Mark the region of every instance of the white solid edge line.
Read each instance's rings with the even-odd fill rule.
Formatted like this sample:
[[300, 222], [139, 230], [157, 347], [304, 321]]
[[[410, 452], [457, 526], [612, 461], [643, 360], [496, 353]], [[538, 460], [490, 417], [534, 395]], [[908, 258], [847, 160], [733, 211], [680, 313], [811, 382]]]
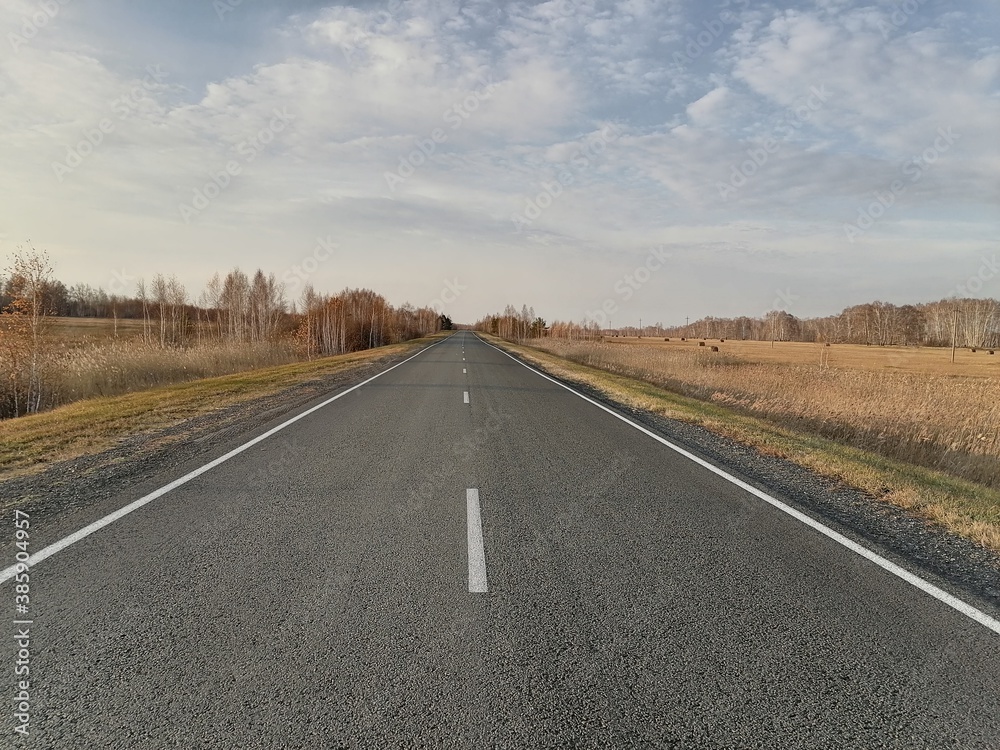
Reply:
[[556, 384], [638, 430], [676, 452], [762, 500], [924, 592], [964, 615], [1000, 635], [1000, 621], [911, 572], [828, 527], [816, 520], [708, 462], [554, 378], [526, 364], [507, 352], [480, 338], [485, 343], [536, 374]]
[[[419, 356], [440, 343], [436, 342], [410, 357], [318, 404], [195, 470], [113, 512], [33, 554], [24, 562], [29, 568], [127, 515], [229, 460], [298, 421]], [[0, 572], [0, 585], [9, 580], [16, 574], [18, 566], [16, 563]]]
[[469, 402], [470, 404], [469, 397], [469, 392], [465, 391], [467, 392], [464, 392], [464, 403], [468, 404]]
[[470, 593], [488, 593], [488, 588], [479, 496], [479, 489], [467, 489], [468, 563], [468, 587]]

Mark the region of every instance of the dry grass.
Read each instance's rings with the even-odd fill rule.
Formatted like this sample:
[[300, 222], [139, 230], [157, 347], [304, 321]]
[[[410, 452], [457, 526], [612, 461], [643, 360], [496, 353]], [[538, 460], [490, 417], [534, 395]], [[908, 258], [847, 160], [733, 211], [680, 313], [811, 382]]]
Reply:
[[811, 433], [893, 458], [932, 468], [993, 488], [1000, 488], [1000, 398], [1000, 379], [923, 374], [756, 361], [731, 354], [724, 344], [717, 353], [705, 347], [675, 347], [548, 340], [537, 341], [535, 345], [567, 359], [661, 386], [679, 394], [714, 403], [803, 432]]
[[[211, 339], [181, 347], [162, 347], [143, 340], [143, 321], [61, 318], [48, 319], [37, 355], [38, 376], [33, 391], [40, 396], [37, 411], [44, 411], [83, 399], [116, 395], [167, 385], [296, 362], [302, 359], [291, 341], [275, 341], [257, 344], [228, 342]], [[0, 346], [0, 373], [11, 373], [9, 378], [0, 378], [0, 419], [24, 412], [30, 360], [30, 341], [22, 341], [18, 347]], [[5, 342], [0, 332], [0, 345]]]
[[122, 339], [141, 337], [143, 332], [143, 321], [132, 319], [119, 319], [116, 323], [113, 319], [93, 318], [54, 317], [50, 319], [51, 333], [62, 342], [79, 341], [97, 341], [110, 339], [116, 337]]
[[[502, 343], [557, 376], [594, 387], [621, 403], [706, 427], [711, 430], [862, 489], [1000, 552], [1000, 492], [998, 486], [996, 381], [856, 371], [826, 371], [794, 365], [756, 364], [708, 352], [682, 351], [666, 352], [618, 345], [545, 340], [538, 342], [546, 351]], [[923, 456], [912, 444], [935, 443], [952, 464], [949, 472], [911, 459]], [[963, 440], [981, 452], [962, 457], [946, 440]], [[892, 447], [894, 431], [929, 437]], [[945, 404], [959, 409], [954, 417], [936, 412]], [[968, 469], [982, 481], [956, 475], [959, 469]], [[909, 461], [892, 453], [908, 454]], [[984, 434], [988, 440], [971, 439]]]
[[215, 411], [224, 407], [276, 393], [284, 389], [312, 379], [359, 368], [380, 358], [410, 351], [428, 340], [423, 339], [366, 351], [238, 374], [205, 379], [123, 395], [79, 401], [48, 412], [0, 422], [0, 480], [39, 471], [52, 462], [96, 453], [111, 447], [123, 437], [176, 425], [186, 419]]
[[210, 345], [164, 349], [132, 339], [79, 344], [61, 344], [49, 355], [47, 383], [55, 404], [64, 404], [83, 399], [121, 394], [171, 384], [296, 362], [300, 359], [291, 345], [282, 343], [248, 344], [214, 342]]
[[[233, 343], [209, 337], [206, 324], [183, 346], [158, 346], [158, 323], [148, 326], [140, 320], [125, 320], [51, 317], [46, 320], [40, 346], [34, 352], [27, 337], [10, 338], [18, 347], [0, 347], [0, 373], [11, 373], [9, 378], [0, 377], [0, 420], [28, 413], [43, 412], [85, 399], [113, 396], [169, 385], [299, 362], [305, 357], [292, 338], [256, 343]], [[0, 344], [6, 343], [0, 331]]]
[[[956, 349], [956, 362], [951, 363], [951, 349], [934, 347], [868, 346], [849, 344], [833, 344], [827, 347], [822, 344], [795, 342], [775, 342], [773, 346], [765, 341], [716, 340], [708, 339], [705, 346], [718, 346], [722, 354], [741, 360], [755, 363], [790, 364], [853, 370], [906, 372], [916, 374], [1000, 378], [1000, 350], [993, 355], [982, 349], [973, 352], [967, 349]], [[689, 351], [699, 348], [698, 343], [702, 339], [690, 339], [684, 342], [673, 337], [669, 342], [655, 338], [614, 337], [605, 339], [605, 343], [631, 347], [639, 346], [668, 351]]]

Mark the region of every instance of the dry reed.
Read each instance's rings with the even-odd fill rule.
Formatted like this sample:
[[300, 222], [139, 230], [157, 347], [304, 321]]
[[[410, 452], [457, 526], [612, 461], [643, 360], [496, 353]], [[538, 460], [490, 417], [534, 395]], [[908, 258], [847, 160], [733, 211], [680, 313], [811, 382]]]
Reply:
[[165, 348], [147, 344], [136, 338], [95, 342], [60, 343], [46, 351], [43, 366], [44, 410], [72, 402], [93, 397], [111, 396], [209, 377], [238, 373], [260, 368], [297, 362], [299, 358], [291, 344], [272, 343], [250, 344], [216, 342], [200, 346]]

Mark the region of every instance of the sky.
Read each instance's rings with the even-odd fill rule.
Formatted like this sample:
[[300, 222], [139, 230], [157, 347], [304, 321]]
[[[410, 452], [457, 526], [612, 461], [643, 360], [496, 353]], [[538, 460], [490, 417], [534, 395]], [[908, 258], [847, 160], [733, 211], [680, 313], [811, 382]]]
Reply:
[[195, 300], [211, 276], [234, 268], [274, 272], [294, 300], [309, 283], [322, 292], [369, 286], [396, 304], [432, 305], [461, 323], [525, 302], [548, 320], [591, 320], [614, 327], [781, 310], [808, 318], [877, 299], [903, 304], [959, 296], [1000, 297], [1000, 9], [993, 0], [817, 0], [784, 4], [746, 0], [554, 0], [539, 3], [466, 0], [355, 2], [220, 0], [0, 0], [0, 257], [28, 244], [51, 255], [59, 280], [133, 294], [137, 279], [175, 273]]

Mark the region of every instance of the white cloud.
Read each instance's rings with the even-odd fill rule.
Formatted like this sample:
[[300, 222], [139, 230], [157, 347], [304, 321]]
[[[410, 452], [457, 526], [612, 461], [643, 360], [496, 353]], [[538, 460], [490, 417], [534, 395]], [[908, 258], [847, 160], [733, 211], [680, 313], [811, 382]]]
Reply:
[[[162, 53], [181, 41], [178, 30], [153, 30], [129, 47], [110, 22], [101, 37], [71, 5], [24, 46], [0, 51], [1, 251], [29, 237], [67, 259], [60, 273], [70, 282], [106, 283], [107, 270], [127, 264], [139, 274], [176, 270], [192, 285], [235, 264], [275, 268], [331, 231], [340, 238], [344, 254], [316, 283], [372, 285], [395, 298], [416, 300], [440, 283], [437, 265], [461, 267], [481, 287], [454, 312], [470, 319], [509, 300], [533, 302], [547, 317], [580, 317], [591, 293], [560, 289], [553, 310], [540, 309], [565, 278], [587, 290], [604, 288], [618, 261], [659, 242], [676, 248], [676, 274], [751, 280], [727, 298], [755, 309], [773, 262], [794, 278], [814, 279], [817, 268], [829, 269], [833, 287], [822, 299], [836, 305], [837, 285], [850, 286], [841, 260], [848, 252], [856, 274], [875, 273], [904, 246], [924, 259], [921, 273], [949, 273], [955, 254], [972, 257], [995, 235], [1000, 151], [995, 135], [1000, 116], [1000, 47], [993, 27], [974, 14], [934, 16], [929, 9], [888, 30], [892, 7], [833, 0], [783, 10], [737, 1], [723, 23], [718, 8], [659, 0], [555, 0], [535, 4], [422, 0], [363, 9], [345, 6], [292, 11], [278, 23], [248, 5], [216, 27], [234, 36], [213, 52], [210, 13], [197, 16], [206, 70], [224, 70], [227, 52], [246, 42], [256, 63], [225, 74], [194, 76], [188, 61]], [[847, 245], [842, 226], [950, 126], [959, 138], [934, 158], [858, 245]], [[189, 225], [177, 209], [234, 159], [241, 171]], [[106, 118], [115, 127], [60, 184], [52, 170]], [[0, 0], [7, 15], [1, 31], [19, 30], [34, 3]], [[900, 296], [925, 282], [903, 271], [880, 282]], [[540, 199], [549, 204], [520, 232], [511, 219]], [[708, 306], [707, 297], [691, 286], [660, 290]], [[586, 149], [612, 123], [621, 129], [595, 154]], [[746, 183], [724, 198], [718, 188], [743, 170]], [[167, 78], [142, 86], [146, 67], [160, 64]], [[280, 132], [267, 133], [278, 110], [293, 118]], [[827, 92], [820, 107], [801, 110], [816, 89]], [[409, 165], [413, 174], [390, 186], [385, 178]], [[124, 117], [114, 103], [139, 88]], [[177, 7], [175, 28], [183, 28], [193, 10]], [[521, 262], [536, 270], [537, 279], [507, 268]], [[374, 259], [395, 272], [380, 277]]]
[[720, 109], [724, 107], [729, 96], [729, 89], [724, 86], [719, 86], [688, 105], [686, 111], [692, 122], [699, 125], [712, 123], [717, 119]]

